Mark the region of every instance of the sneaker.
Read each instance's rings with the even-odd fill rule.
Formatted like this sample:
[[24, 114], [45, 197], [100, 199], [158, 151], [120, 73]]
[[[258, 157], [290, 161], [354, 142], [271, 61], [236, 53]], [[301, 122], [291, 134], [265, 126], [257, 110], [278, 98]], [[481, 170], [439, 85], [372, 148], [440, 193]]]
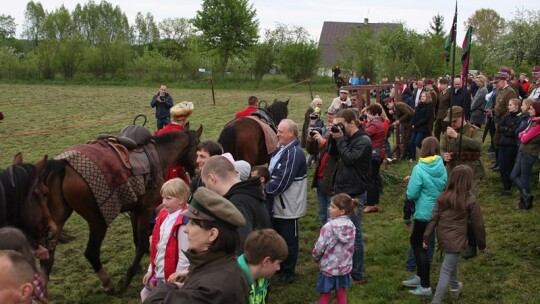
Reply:
[[409, 163], [413, 163], [417, 162], [413, 159], [409, 159], [409, 161], [408, 159]]
[[408, 280], [402, 281], [402, 285], [404, 286], [413, 288], [418, 287], [421, 283], [420, 277], [416, 275], [412, 275], [412, 276], [407, 279]]
[[452, 299], [458, 299], [463, 288], [463, 285], [460, 281], [458, 284], [458, 288], [456, 289], [450, 289], [450, 294]]
[[430, 287], [426, 288], [419, 286], [418, 286], [413, 290], [409, 290], [409, 292], [415, 295], [420, 296], [430, 296], [432, 295], [432, 291]]

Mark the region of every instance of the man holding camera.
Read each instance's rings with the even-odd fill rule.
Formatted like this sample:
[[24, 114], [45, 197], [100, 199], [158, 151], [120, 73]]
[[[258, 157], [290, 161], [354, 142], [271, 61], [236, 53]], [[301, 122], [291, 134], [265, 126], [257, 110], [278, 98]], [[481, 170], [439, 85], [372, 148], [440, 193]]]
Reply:
[[160, 87], [159, 92], [152, 99], [151, 104], [150, 104], [152, 108], [156, 107], [157, 130], [161, 129], [165, 126], [170, 123], [170, 109], [173, 105], [173, 100], [171, 95], [167, 91], [167, 87], [163, 83]]
[[[331, 156], [339, 158], [334, 185], [335, 194], [345, 193], [358, 200], [361, 205], [361, 211], [366, 200], [366, 195], [369, 183], [372, 152], [372, 147], [371, 140], [364, 129], [360, 129], [358, 120], [354, 111], [350, 109], [345, 109], [338, 113], [334, 120], [334, 124], [331, 129], [331, 138], [335, 141], [335, 145], [330, 141], [329, 153]], [[353, 212], [349, 215], [356, 228], [355, 243], [355, 249], [353, 255], [353, 265], [351, 275], [353, 282], [362, 283], [364, 278], [363, 271], [364, 252], [361, 228], [361, 219], [362, 211], [358, 212]]]
[[341, 109], [350, 108], [351, 106], [351, 101], [348, 96], [349, 94], [348, 90], [343, 89], [339, 89], [339, 96], [335, 98], [332, 102], [330, 107], [335, 109], [337, 111]]

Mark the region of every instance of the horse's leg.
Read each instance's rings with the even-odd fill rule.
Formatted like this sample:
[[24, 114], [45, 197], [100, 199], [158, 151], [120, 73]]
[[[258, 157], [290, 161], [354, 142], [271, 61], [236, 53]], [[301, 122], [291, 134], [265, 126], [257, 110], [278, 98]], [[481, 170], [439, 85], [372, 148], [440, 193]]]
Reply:
[[136, 242], [136, 252], [135, 256], [131, 265], [128, 269], [126, 274], [120, 282], [120, 292], [124, 291], [129, 285], [132, 279], [135, 275], [139, 269], [142, 258], [144, 254], [148, 252], [149, 248], [149, 222], [150, 214], [152, 210], [149, 208], [144, 208], [144, 202], [141, 207], [134, 211], [130, 213], [131, 217], [132, 227], [136, 228], [136, 231], [134, 231], [134, 237], [137, 241]]
[[89, 237], [86, 249], [84, 254], [87, 260], [89, 261], [97, 275], [105, 292], [110, 294], [114, 292], [114, 288], [110, 276], [103, 266], [100, 259], [100, 250], [107, 231], [107, 225], [87, 184], [69, 165], [66, 169], [66, 176], [63, 188], [64, 196], [69, 205], [80, 215], [85, 219], [89, 227]]

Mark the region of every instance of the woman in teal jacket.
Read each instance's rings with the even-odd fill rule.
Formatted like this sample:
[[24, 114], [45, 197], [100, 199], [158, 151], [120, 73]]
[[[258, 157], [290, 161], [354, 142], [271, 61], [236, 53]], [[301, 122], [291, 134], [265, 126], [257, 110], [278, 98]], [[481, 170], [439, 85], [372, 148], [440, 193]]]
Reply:
[[447, 180], [447, 173], [442, 159], [440, 156], [440, 146], [438, 140], [434, 137], [427, 137], [422, 142], [419, 161], [413, 170], [408, 183], [406, 195], [408, 200], [415, 201], [414, 224], [410, 239], [410, 244], [413, 249], [417, 267], [417, 275], [406, 281], [402, 281], [404, 286], [417, 288], [409, 292], [417, 295], [424, 296], [428, 296], [432, 294], [430, 286], [429, 276], [430, 268], [427, 249], [423, 249], [422, 243], [424, 232], [431, 217], [432, 212], [439, 195], [445, 188]]

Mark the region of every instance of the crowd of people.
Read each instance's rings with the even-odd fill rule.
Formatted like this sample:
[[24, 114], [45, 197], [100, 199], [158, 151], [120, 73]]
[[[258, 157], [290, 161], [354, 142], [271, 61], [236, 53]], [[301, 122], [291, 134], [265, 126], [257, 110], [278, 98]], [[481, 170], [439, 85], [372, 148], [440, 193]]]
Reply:
[[[430, 268], [436, 242], [445, 255], [432, 303], [440, 303], [449, 288], [451, 298], [458, 298], [464, 285], [458, 278], [458, 257], [471, 258], [487, 249], [484, 222], [478, 197], [480, 184], [486, 172], [480, 159], [484, 137], [491, 134], [493, 166], [501, 175], [501, 195], [510, 195], [513, 184], [520, 191], [516, 209], [529, 210], [533, 203], [530, 178], [532, 165], [540, 155], [540, 67], [535, 66], [532, 72], [535, 82], [530, 84], [524, 76], [514, 81], [512, 70], [504, 66], [494, 77], [479, 75], [467, 79], [455, 78], [426, 79], [394, 85], [388, 97], [362, 108], [357, 96], [342, 88], [338, 89], [338, 96], [326, 107], [318, 95], [310, 102], [302, 129], [292, 119], [283, 119], [277, 126], [278, 147], [272, 155], [268, 166], [252, 167], [243, 160], [236, 160], [215, 141], [203, 141], [197, 146], [197, 176], [189, 176], [181, 166], [174, 165], [166, 174], [150, 237], [150, 263], [142, 281], [141, 300], [145, 303], [171, 303], [183, 301], [202, 303], [268, 303], [270, 277], [277, 273], [276, 284], [295, 281], [301, 231], [299, 220], [307, 214], [308, 169], [314, 170], [311, 188], [316, 188], [320, 236], [313, 246], [312, 255], [320, 270], [315, 289], [320, 295], [319, 303], [330, 303], [333, 291], [338, 303], [347, 303], [346, 289], [365, 282], [362, 216], [379, 210], [383, 186], [380, 171], [381, 164], [404, 160], [416, 164], [407, 178], [404, 210], [405, 226], [412, 227], [406, 269], [417, 273], [401, 283], [417, 296], [431, 296]], [[0, 298], [1, 303], [48, 303], [46, 278], [36, 263], [35, 254], [21, 232], [13, 228], [0, 228], [0, 283], [6, 291]], [[157, 134], [186, 130], [195, 105], [186, 101], [174, 105], [165, 85], [160, 85], [160, 92], [153, 97], [151, 106], [156, 108]], [[258, 109], [258, 98], [250, 96], [247, 108], [236, 113], [236, 118], [247, 116]], [[402, 146], [390, 147], [389, 137], [394, 131]]]

